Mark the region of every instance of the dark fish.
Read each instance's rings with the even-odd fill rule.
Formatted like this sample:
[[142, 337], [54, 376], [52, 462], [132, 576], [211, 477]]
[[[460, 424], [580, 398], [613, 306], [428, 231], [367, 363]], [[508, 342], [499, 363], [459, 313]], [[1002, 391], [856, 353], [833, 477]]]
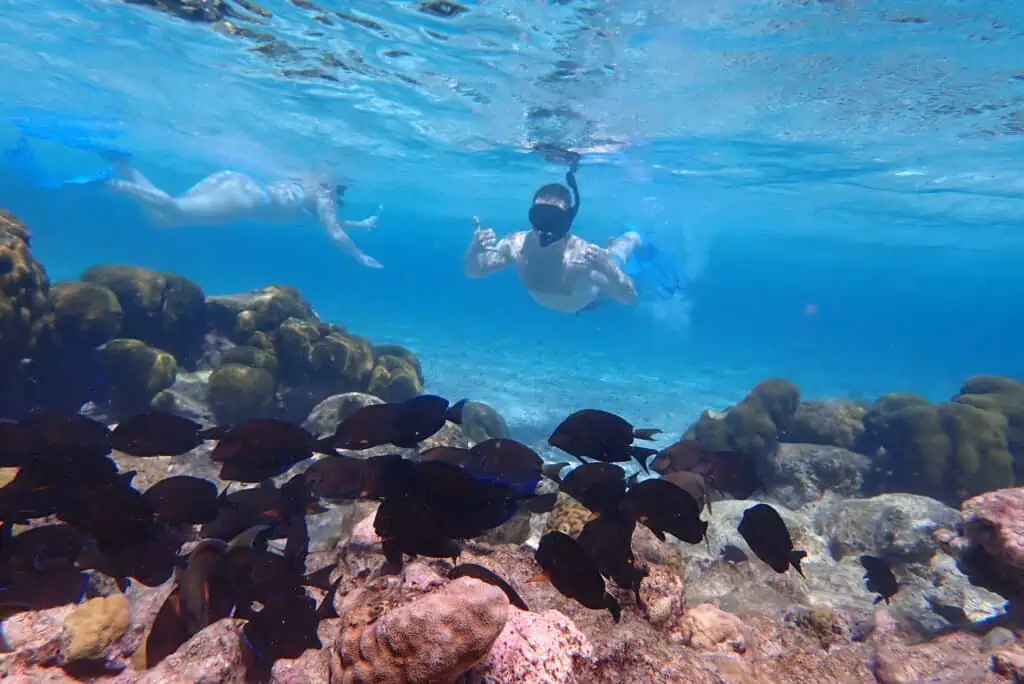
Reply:
[[424, 500], [424, 513], [431, 517], [443, 537], [451, 539], [469, 539], [480, 535], [502, 524], [515, 514], [521, 496], [510, 484], [499, 481], [473, 477], [462, 468], [439, 461], [417, 463], [419, 481], [416, 495]]
[[156, 536], [159, 528], [154, 508], [138, 490], [134, 489], [125, 477], [121, 475], [97, 482], [91, 482], [79, 488], [65, 488], [58, 502], [56, 513], [59, 519], [96, 538], [100, 549], [106, 551], [114, 548], [144, 543]]
[[873, 592], [879, 595], [874, 601], [874, 605], [883, 600], [889, 605], [890, 598], [897, 593], [899, 586], [896, 578], [888, 562], [883, 558], [870, 555], [862, 555], [858, 559], [866, 572], [864, 578], [868, 591]]
[[231, 428], [218, 442], [211, 455], [212, 460], [223, 464], [220, 475], [221, 479], [255, 483], [282, 474], [298, 463], [312, 457], [314, 448], [318, 448], [316, 439], [300, 426], [278, 419], [262, 418], [245, 421]]
[[576, 541], [595, 563], [602, 575], [614, 581], [616, 585], [634, 592], [637, 603], [641, 605], [640, 592], [641, 581], [648, 575], [648, 569], [637, 566], [631, 545], [635, 522], [618, 515], [606, 514], [588, 522], [583, 528]]
[[762, 503], [747, 509], [743, 514], [738, 530], [751, 549], [760, 559], [771, 567], [778, 573], [785, 573], [791, 564], [800, 575], [804, 577], [800, 563], [807, 553], [802, 550], [794, 550], [790, 534], [782, 518], [774, 508], [767, 504]]
[[111, 445], [113, 449], [137, 457], [149, 457], [163, 455], [181, 455], [197, 447], [205, 441], [198, 436], [202, 426], [194, 421], [171, 413], [159, 411], [150, 411], [133, 416], [120, 423], [111, 433]]
[[249, 679], [266, 678], [274, 662], [280, 659], [295, 659], [308, 649], [320, 649], [322, 645], [317, 633], [318, 613], [315, 603], [300, 586], [288, 586], [265, 597], [262, 609], [257, 612], [247, 608], [238, 615], [248, 620], [243, 630], [244, 641], [256, 658], [256, 666], [260, 674]]
[[61, 524], [50, 524], [28, 529], [13, 537], [0, 543], [0, 572], [7, 570], [5, 574], [34, 573], [44, 572], [63, 566], [73, 566], [83, 547], [83, 535], [72, 526]]
[[665, 474], [661, 478], [687, 491], [696, 501], [700, 511], [706, 506], [709, 513], [712, 513], [711, 500], [707, 493], [707, 490], [704, 478], [700, 475], [696, 473], [685, 471], [676, 471]]
[[543, 514], [551, 512], [557, 503], [557, 492], [550, 492], [550, 493], [535, 495], [524, 500], [524, 506], [530, 513], [539, 514]]
[[286, 546], [284, 550], [284, 557], [290, 563], [293, 570], [297, 575], [304, 574], [310, 541], [305, 512], [312, 496], [303, 474], [293, 476], [281, 489], [285, 513]]
[[666, 532], [688, 543], [695, 544], [700, 542], [706, 534], [708, 523], [700, 519], [700, 508], [695, 500], [687, 491], [663, 479], [648, 479], [629, 488], [622, 507], [634, 519], [646, 525], [662, 542]]
[[88, 580], [87, 575], [71, 565], [61, 565], [50, 570], [39, 572], [16, 573], [12, 576], [11, 583], [0, 591], [0, 620], [14, 613], [32, 610], [43, 610], [81, 601], [84, 596]]
[[324, 442], [329, 442], [334, 448], [348, 450], [363, 450], [382, 445], [389, 444], [392, 437], [392, 427], [394, 416], [398, 408], [397, 404], [384, 403], [364, 406], [343, 420], [338, 426], [333, 436], [326, 438]]
[[326, 593], [316, 611], [316, 618], [320, 620], [339, 617], [335, 604], [335, 598], [339, 587], [344, 578], [342, 576], [326, 589]]
[[445, 415], [447, 420], [457, 424], [461, 425], [463, 420], [463, 412], [469, 400], [465, 398], [458, 401], [448, 409]]
[[400, 403], [392, 416], [391, 435], [388, 441], [393, 445], [405, 448], [412, 448], [444, 428], [449, 402], [445, 399], [435, 395], [419, 395]]
[[549, 444], [574, 456], [582, 462], [584, 457], [608, 463], [627, 462], [634, 458], [647, 472], [646, 459], [657, 451], [631, 445], [635, 438], [647, 439], [661, 431], [656, 429], [636, 429], [621, 417], [605, 411], [593, 409], [584, 409], [569, 416], [557, 427], [548, 440]]
[[585, 607], [593, 609], [609, 609], [615, 622], [620, 621], [621, 609], [616, 599], [605, 590], [605, 582], [596, 564], [576, 541], [563, 533], [555, 531], [542, 536], [534, 557], [544, 572], [530, 580], [532, 581], [547, 578], [557, 590], [565, 596], [575, 600]]
[[330, 576], [337, 568], [337, 564], [331, 564], [316, 571], [310, 573], [304, 577], [302, 583], [303, 585], [318, 588], [324, 591], [330, 590], [336, 583], [332, 584], [330, 580]]
[[365, 459], [360, 459], [342, 455], [323, 458], [311, 465], [304, 475], [312, 493], [319, 497], [342, 500], [363, 498], [376, 499], [401, 495], [415, 488], [419, 478], [415, 462], [407, 460], [396, 454], [391, 454]]
[[213, 622], [228, 616], [233, 608], [232, 589], [227, 580], [227, 566], [224, 560], [228, 547], [223, 541], [207, 539], [200, 542], [191, 552], [179, 582], [181, 615], [186, 629], [190, 636], [195, 634]]
[[568, 462], [560, 462], [556, 463], [544, 463], [542, 467], [542, 475], [556, 482], [561, 483], [562, 479], [560, 475], [561, 471], [570, 465]]
[[381, 539], [385, 555], [390, 564], [397, 567], [401, 567], [403, 555], [457, 559], [461, 552], [461, 546], [442, 531], [440, 526], [430, 513], [425, 503], [421, 499], [408, 497], [387, 498], [379, 505], [374, 522], [374, 529]]
[[111, 450], [109, 429], [102, 423], [78, 414], [53, 411], [35, 413], [18, 423], [22, 431], [19, 439], [12, 444], [7, 445], [14, 453], [21, 452], [17, 457], [23, 463], [30, 457], [38, 458], [57, 457], [67, 461], [82, 459], [89, 460], [106, 456]]
[[476, 444], [470, 451], [472, 456], [470, 470], [475, 476], [496, 478], [515, 483], [531, 483], [535, 486], [543, 474], [544, 462], [534, 450], [518, 441], [506, 438], [492, 438]]
[[472, 577], [497, 587], [505, 593], [511, 604], [524, 611], [529, 611], [527, 604], [511, 586], [502, 578], [490, 570], [477, 564], [467, 563], [454, 566], [448, 573], [448, 578], [453, 580], [462, 577]]
[[418, 454], [417, 460], [422, 462], [429, 461], [441, 461], [465, 468], [470, 468], [474, 460], [474, 454], [470, 449], [448, 446], [437, 446], [425, 450]]
[[747, 561], [749, 556], [740, 548], [731, 544], [727, 544], [723, 547], [721, 555], [723, 560], [735, 564]]
[[152, 587], [162, 584], [171, 577], [178, 562], [177, 552], [185, 538], [182, 532], [163, 527], [156, 532], [155, 536], [142, 542], [129, 545], [108, 544], [101, 549], [94, 543], [88, 543], [78, 558], [78, 565], [84, 569], [93, 569], [118, 580], [119, 584], [123, 584], [125, 578], [130, 577], [147, 586]]
[[180, 475], [166, 478], [147, 489], [143, 496], [153, 508], [160, 520], [170, 524], [206, 524], [216, 519], [219, 512], [218, 492], [215, 485], [207, 480], [190, 476]]
[[621, 467], [606, 463], [588, 463], [575, 468], [561, 481], [560, 490], [572, 497], [595, 513], [615, 512], [624, 498], [627, 486], [624, 472]]
[[146, 668], [153, 668], [165, 658], [173, 653], [191, 637], [185, 625], [181, 611], [180, 586], [175, 586], [158, 611], [146, 640], [145, 648]]

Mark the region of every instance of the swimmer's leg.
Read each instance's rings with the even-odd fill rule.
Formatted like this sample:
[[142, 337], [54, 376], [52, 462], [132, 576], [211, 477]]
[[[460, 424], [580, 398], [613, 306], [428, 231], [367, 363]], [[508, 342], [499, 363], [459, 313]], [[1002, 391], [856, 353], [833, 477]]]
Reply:
[[619, 262], [620, 267], [624, 267], [635, 250], [641, 245], [642, 241], [640, 234], [634, 231], [628, 231], [621, 236], [612, 239], [608, 244], [606, 248]]
[[146, 206], [160, 210], [168, 209], [174, 206], [175, 199], [165, 192], [149, 183], [138, 183], [127, 180], [114, 179], [107, 182], [106, 186], [115, 191], [137, 200]]
[[227, 187], [247, 187], [250, 185], [257, 185], [247, 176], [238, 172], [228, 171], [221, 171], [210, 175], [194, 185], [185, 192], [181, 197], [191, 197], [220, 191]]
[[338, 227], [329, 227], [328, 232], [332, 240], [351, 258], [361, 265], [370, 268], [378, 269], [382, 268], [382, 264], [377, 260], [361, 251], [347, 234]]

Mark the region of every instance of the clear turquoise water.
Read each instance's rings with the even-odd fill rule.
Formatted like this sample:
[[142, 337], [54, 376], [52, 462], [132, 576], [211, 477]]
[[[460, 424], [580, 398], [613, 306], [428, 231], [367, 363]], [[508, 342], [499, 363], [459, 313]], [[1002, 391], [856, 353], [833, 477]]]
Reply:
[[[132, 203], [92, 187], [43, 192], [5, 170], [0, 176], [0, 204], [18, 213], [34, 231], [33, 245], [54, 281], [73, 278], [94, 263], [126, 262], [188, 275], [214, 295], [283, 282], [300, 287], [321, 314], [375, 340], [405, 343], [422, 357], [430, 391], [491, 401], [524, 437], [538, 436], [573, 409], [594, 405], [620, 412], [638, 424], [661, 425], [671, 440], [707, 407], [725, 408], [763, 377], [785, 375], [811, 396], [871, 397], [897, 389], [945, 399], [972, 373], [1023, 376], [1024, 140], [1024, 7], [996, 2], [836, 2], [616, 3], [477, 2], [455, 19], [431, 17], [409, 2], [318, 3], [329, 17], [277, 0], [264, 2], [273, 19], [233, 24], [266, 32], [296, 48], [287, 59], [270, 59], [251, 41], [141, 7], [110, 1], [6, 2], [1, 2], [0, 115], [30, 106], [107, 118], [123, 128], [137, 165], [168, 191], [182, 191], [207, 174], [227, 167], [267, 179], [295, 170], [328, 168], [351, 183], [346, 218], [359, 219], [385, 205], [378, 230], [353, 237], [386, 267], [374, 272], [351, 263], [315, 225], [152, 228]], [[585, 203], [576, 225], [579, 235], [602, 243], [629, 222], [658, 233], [692, 283], [682, 306], [603, 309], [570, 317], [542, 310], [529, 299], [511, 272], [476, 282], [463, 278], [460, 262], [476, 213], [500, 232], [523, 229], [533, 189], [561, 178], [562, 169], [527, 151], [529, 143], [557, 138], [586, 151], [579, 177]], [[38, 153], [52, 169], [70, 172], [95, 162], [45, 144]], [[285, 78], [279, 71], [315, 66], [339, 80]], [[377, 28], [339, 18], [333, 10], [369, 19]], [[546, 108], [562, 115], [529, 119], [528, 112]], [[9, 125], [0, 134], [5, 147], [16, 135]]]

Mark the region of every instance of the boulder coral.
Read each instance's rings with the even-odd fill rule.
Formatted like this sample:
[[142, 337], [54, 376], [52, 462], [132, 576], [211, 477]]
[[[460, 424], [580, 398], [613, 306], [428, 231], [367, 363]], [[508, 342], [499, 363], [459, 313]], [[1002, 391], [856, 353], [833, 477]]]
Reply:
[[132, 414], [146, 409], [155, 395], [171, 386], [174, 382], [177, 370], [176, 358], [166, 351], [149, 346], [140, 339], [116, 338], [103, 345], [101, 353], [105, 363], [110, 381], [110, 398], [112, 411], [121, 414]]
[[273, 407], [275, 379], [268, 371], [236, 363], [229, 363], [222, 366], [212, 373], [209, 380], [208, 399], [211, 408], [218, 421], [222, 424], [234, 424], [247, 419], [271, 416]]
[[30, 355], [33, 345], [34, 331], [41, 320], [50, 310], [49, 292], [50, 286], [45, 269], [31, 254], [29, 231], [12, 213], [0, 210], [0, 371], [5, 375], [24, 358]]
[[742, 401], [728, 409], [723, 417], [707, 412], [684, 434], [684, 439], [695, 440], [713, 450], [731, 450], [751, 454], [763, 459], [777, 447], [780, 435], [788, 429], [800, 403], [799, 388], [784, 379], [769, 379], [757, 384]]
[[471, 578], [460, 578], [422, 597], [387, 612], [379, 619], [364, 625], [352, 625], [342, 631], [335, 647], [337, 655], [332, 662], [333, 680], [344, 684], [368, 684], [374, 682], [387, 682], [397, 684], [452, 684], [464, 673], [487, 656], [506, 624], [510, 607], [507, 597], [500, 589]]
[[81, 275], [81, 280], [108, 288], [115, 294], [123, 311], [123, 324], [120, 334], [124, 337], [135, 338], [171, 353], [183, 367], [193, 368], [202, 355], [202, 346], [206, 330], [206, 300], [202, 289], [194, 282], [180, 275], [158, 272], [137, 266], [117, 265], [98, 265], [88, 269]]

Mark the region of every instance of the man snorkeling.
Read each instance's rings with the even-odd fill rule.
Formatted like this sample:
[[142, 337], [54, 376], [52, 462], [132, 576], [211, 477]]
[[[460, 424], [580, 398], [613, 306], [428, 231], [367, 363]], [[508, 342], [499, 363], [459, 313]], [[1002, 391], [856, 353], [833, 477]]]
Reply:
[[472, 240], [464, 257], [464, 271], [468, 278], [484, 277], [514, 264], [521, 281], [536, 302], [552, 310], [564, 313], [576, 313], [594, 307], [604, 299], [610, 299], [625, 305], [633, 305], [638, 297], [633, 281], [622, 269], [641, 242], [640, 234], [631, 231], [611, 240], [607, 248], [601, 248], [571, 234], [570, 230], [580, 207], [580, 197], [575, 175], [577, 163], [574, 159], [565, 177], [572, 194], [561, 184], [546, 184], [535, 193], [529, 215], [532, 230], [516, 232], [499, 240], [492, 229], [482, 229], [479, 217], [474, 217], [475, 226]]
[[288, 181], [275, 182], [262, 186], [247, 175], [231, 171], [223, 171], [210, 175], [176, 198], [152, 184], [141, 172], [120, 157], [109, 159], [119, 177], [108, 180], [105, 186], [139, 201], [154, 222], [167, 226], [194, 225], [212, 225], [244, 220], [272, 223], [287, 223], [296, 221], [303, 213], [316, 218], [337, 245], [359, 264], [371, 268], [382, 268], [380, 262], [361, 251], [347, 234], [346, 229], [374, 229], [379, 218], [375, 216], [359, 221], [338, 221], [337, 210], [343, 205], [346, 186], [330, 184], [322, 181], [312, 182]]

